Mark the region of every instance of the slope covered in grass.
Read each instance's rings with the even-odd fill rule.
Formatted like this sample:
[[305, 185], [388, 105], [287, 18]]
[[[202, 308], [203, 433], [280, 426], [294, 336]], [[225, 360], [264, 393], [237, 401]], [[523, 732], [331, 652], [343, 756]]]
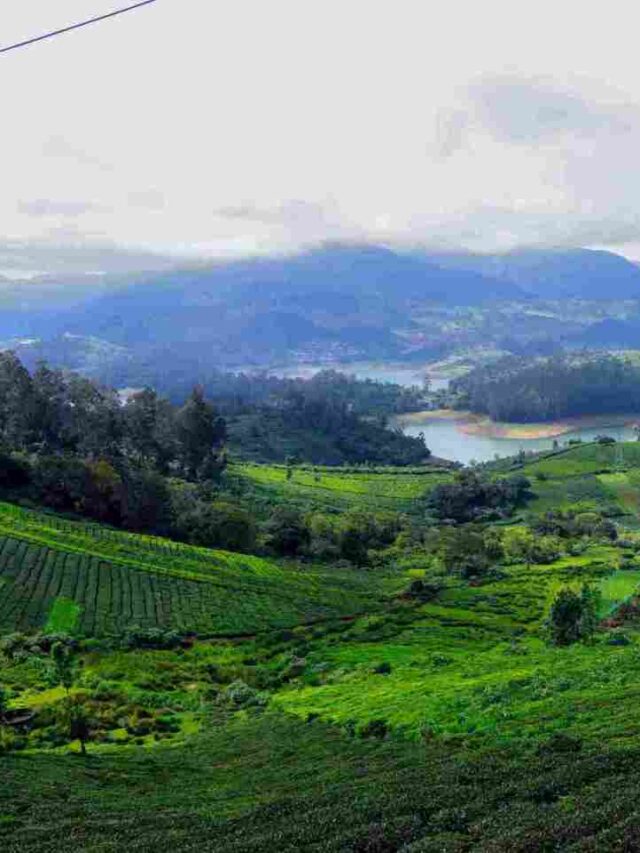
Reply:
[[440, 483], [451, 479], [451, 473], [445, 469], [429, 467], [403, 469], [383, 468], [371, 470], [363, 469], [342, 469], [303, 466], [293, 468], [289, 475], [286, 466], [247, 464], [234, 464], [231, 468], [231, 474], [239, 479], [256, 497], [267, 503], [287, 501], [303, 508], [342, 511], [349, 509], [387, 510], [411, 513], [419, 509], [419, 499]]
[[119, 532], [96, 525], [74, 522], [1, 504], [0, 509], [0, 580], [3, 586], [0, 601], [0, 632], [45, 628], [47, 624], [68, 626], [75, 607], [73, 622], [87, 636], [121, 631], [132, 625], [168, 628], [211, 635], [252, 633], [272, 627], [288, 627], [333, 616], [354, 614], [374, 605], [375, 593], [359, 573], [342, 570], [323, 571], [285, 566], [273, 560], [182, 545], [163, 539]]
[[[13, 602], [28, 624], [100, 634], [122, 629], [132, 617], [146, 624], [196, 628], [204, 635], [187, 648], [157, 650], [125, 647], [95, 638], [80, 649], [81, 668], [72, 692], [97, 720], [87, 759], [68, 753], [79, 748], [55, 727], [55, 709], [64, 705], [64, 691], [42, 677], [46, 657], [0, 661], [0, 680], [6, 685], [11, 707], [32, 709], [37, 719], [21, 750], [4, 755], [0, 791], [0, 847], [9, 851], [47, 853], [70, 846], [87, 851], [210, 850], [216, 853], [426, 851], [634, 850], [640, 845], [637, 764], [640, 747], [640, 632], [632, 617], [622, 626], [609, 618], [619, 604], [633, 598], [640, 585], [640, 538], [632, 530], [636, 446], [620, 449], [588, 445], [524, 462], [536, 497], [513, 518], [485, 523], [497, 535], [549, 509], [609, 508], [620, 527], [621, 541], [582, 535], [562, 540], [558, 558], [545, 563], [498, 561], [487, 573], [469, 578], [454, 567], [446, 573], [434, 553], [440, 531], [420, 515], [426, 485], [451, 476], [444, 473], [313, 472], [262, 466], [234, 466], [234, 472], [267, 501], [337, 510], [406, 505], [423, 537], [406, 534], [368, 568], [295, 568], [279, 561], [190, 547], [0, 505], [0, 601]], [[607, 619], [588, 642], [563, 647], [549, 645], [545, 625], [551, 604], [560, 588], [580, 589], [585, 582], [602, 591], [598, 618]], [[407, 591], [409, 581], [433, 585], [424, 598]]]

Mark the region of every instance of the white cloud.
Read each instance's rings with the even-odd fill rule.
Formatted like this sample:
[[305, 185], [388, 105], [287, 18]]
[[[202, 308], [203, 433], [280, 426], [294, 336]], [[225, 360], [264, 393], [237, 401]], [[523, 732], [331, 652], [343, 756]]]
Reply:
[[[534, 5], [504, 0], [429, 2], [422, 0], [325, 0], [314, 5], [291, 0], [239, 0], [225, 5], [195, 0], [185, 3], [160, 2], [135, 13], [0, 58], [4, 116], [0, 214], [4, 239], [76, 245], [83, 235], [90, 242], [189, 254], [229, 255], [283, 249], [325, 238], [370, 238], [489, 249], [526, 243], [607, 244], [632, 252], [640, 239], [640, 98], [636, 38], [640, 9], [626, 0], [587, 4], [580, 0], [539, 0]], [[6, 43], [86, 16], [85, 0], [43, 4], [38, 0], [24, 0], [0, 11], [0, 30]], [[95, 0], [91, 13], [110, 10], [106, 0]]]

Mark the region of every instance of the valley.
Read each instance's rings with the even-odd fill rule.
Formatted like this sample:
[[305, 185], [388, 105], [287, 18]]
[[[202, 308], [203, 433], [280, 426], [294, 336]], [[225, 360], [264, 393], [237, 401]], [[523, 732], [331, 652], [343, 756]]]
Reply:
[[[31, 718], [25, 729], [2, 726], [1, 841], [6, 851], [50, 851], [70, 837], [85, 850], [147, 848], [170, 839], [174, 849], [230, 850], [358, 850], [381, 844], [391, 850], [524, 850], [551, 845], [568, 833], [581, 844], [607, 844], [612, 835], [633, 839], [611, 809], [626, 809], [637, 794], [635, 763], [640, 737], [636, 711], [640, 574], [640, 444], [585, 444], [487, 464], [486, 473], [493, 481], [524, 474], [532, 494], [509, 515], [472, 526], [502, 545], [488, 568], [469, 577], [448, 565], [448, 536], [464, 535], [428, 519], [430, 495], [457, 480], [454, 471], [269, 466], [234, 462], [224, 475], [223, 487], [259, 518], [281, 505], [306, 513], [399, 512], [406, 519], [399, 537], [360, 566], [343, 561], [283, 559], [196, 547], [4, 502], [0, 507], [1, 679], [5, 706]], [[546, 625], [550, 607], [560, 590], [588, 583], [599, 593], [598, 628], [590, 641], [566, 646], [549, 644]], [[48, 665], [51, 643], [70, 643], [76, 667], [68, 697]], [[84, 708], [90, 722], [84, 759], [60, 716], [68, 701]], [[522, 550], [530, 529], [542, 524], [559, 526], [537, 538], [550, 548], [544, 555]]]

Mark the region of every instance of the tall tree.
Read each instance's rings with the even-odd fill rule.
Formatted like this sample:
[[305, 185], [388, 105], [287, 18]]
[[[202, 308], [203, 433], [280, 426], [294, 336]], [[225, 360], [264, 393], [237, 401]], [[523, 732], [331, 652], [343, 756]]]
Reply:
[[226, 436], [226, 425], [224, 419], [220, 418], [211, 404], [206, 401], [201, 387], [195, 387], [186, 403], [179, 411], [177, 417], [177, 431], [180, 444], [180, 454], [183, 471], [190, 479], [212, 478], [223, 464], [220, 452]]

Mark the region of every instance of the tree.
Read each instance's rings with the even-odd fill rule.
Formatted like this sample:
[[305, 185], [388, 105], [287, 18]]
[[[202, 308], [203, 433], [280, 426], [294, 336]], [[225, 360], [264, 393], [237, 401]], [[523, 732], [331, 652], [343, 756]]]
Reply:
[[78, 663], [74, 650], [70, 644], [66, 642], [58, 641], [52, 645], [50, 653], [50, 660], [51, 664], [50, 673], [50, 677], [53, 683], [64, 688], [68, 698], [71, 688], [75, 681], [78, 668]]
[[440, 484], [429, 493], [426, 499], [427, 505], [438, 519], [449, 519], [459, 522], [466, 522], [497, 514], [502, 515], [509, 514], [530, 496], [530, 481], [521, 474], [495, 480], [491, 480], [485, 475], [475, 470], [463, 469], [456, 474], [453, 482]]
[[452, 528], [442, 532], [440, 547], [440, 557], [443, 565], [447, 572], [458, 574], [465, 578], [477, 577], [486, 574], [491, 564], [483, 532], [466, 527]]
[[71, 695], [71, 689], [76, 681], [80, 665], [75, 649], [70, 642], [58, 641], [53, 644], [50, 651], [50, 679], [55, 684], [61, 686], [65, 689], [66, 695], [61, 707], [61, 715], [64, 722], [68, 727], [70, 741], [79, 740], [82, 755], [86, 755], [86, 743], [90, 737], [90, 730], [89, 719], [85, 708], [79, 697]]
[[559, 646], [566, 646], [579, 641], [587, 641], [593, 634], [597, 625], [598, 592], [585, 584], [579, 593], [569, 588], [560, 589], [552, 604], [547, 622], [547, 628], [551, 644]]
[[309, 531], [300, 512], [294, 508], [286, 506], [277, 506], [265, 526], [266, 538], [266, 545], [278, 554], [285, 556], [296, 556], [301, 549], [309, 543]]
[[78, 699], [70, 697], [67, 701], [67, 708], [69, 729], [69, 733], [71, 740], [78, 740], [80, 743], [81, 754], [86, 757], [86, 744], [89, 740], [91, 734], [89, 717], [85, 707]]
[[32, 421], [34, 439], [44, 453], [53, 453], [63, 450], [66, 446], [72, 448], [74, 443], [70, 428], [71, 414], [65, 379], [61, 371], [52, 370], [42, 361], [35, 371], [32, 378], [33, 410]]
[[205, 400], [202, 388], [196, 386], [185, 404], [179, 411], [177, 417], [177, 429], [180, 446], [180, 453], [183, 470], [188, 477], [195, 480], [203, 473], [211, 475], [216, 473], [216, 453], [221, 447], [226, 438], [226, 425], [224, 419], [218, 417], [213, 407]]
[[154, 390], [147, 388], [129, 398], [124, 410], [125, 438], [128, 451], [134, 461], [140, 465], [154, 467], [165, 474], [169, 469], [169, 464], [177, 454], [175, 435], [174, 412], [169, 402], [159, 397]]
[[32, 437], [31, 429], [34, 406], [32, 382], [30, 375], [13, 352], [0, 352], [0, 440], [6, 441], [7, 445], [14, 449], [23, 449], [27, 448]]

